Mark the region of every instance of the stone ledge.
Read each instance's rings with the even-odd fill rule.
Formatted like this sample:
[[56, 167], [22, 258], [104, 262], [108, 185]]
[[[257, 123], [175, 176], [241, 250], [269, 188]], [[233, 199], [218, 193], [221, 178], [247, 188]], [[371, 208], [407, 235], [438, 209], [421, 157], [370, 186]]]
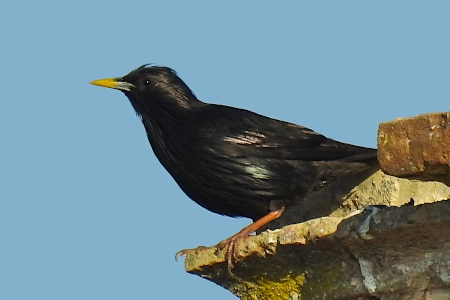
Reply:
[[233, 270], [235, 277], [228, 275], [224, 251], [215, 255], [215, 247], [199, 249], [197, 253], [186, 257], [186, 271], [208, 279], [228, 289], [242, 299], [436, 299], [429, 295], [445, 295], [450, 298], [450, 207], [450, 200], [433, 203], [415, 206], [411, 204], [400, 207], [369, 207], [360, 213], [349, 218], [325, 217], [287, 226], [279, 230], [250, 237], [238, 245], [238, 262]]

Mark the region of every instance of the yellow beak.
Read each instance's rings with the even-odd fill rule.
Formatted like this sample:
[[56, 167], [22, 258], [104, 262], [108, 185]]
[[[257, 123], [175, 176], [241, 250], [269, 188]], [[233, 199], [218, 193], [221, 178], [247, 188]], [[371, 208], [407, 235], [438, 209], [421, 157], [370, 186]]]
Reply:
[[127, 91], [131, 91], [131, 88], [136, 87], [132, 84], [127, 82], [125, 82], [120, 78], [107, 78], [105, 79], [95, 80], [89, 83], [91, 84], [103, 87], [111, 88], [121, 90]]

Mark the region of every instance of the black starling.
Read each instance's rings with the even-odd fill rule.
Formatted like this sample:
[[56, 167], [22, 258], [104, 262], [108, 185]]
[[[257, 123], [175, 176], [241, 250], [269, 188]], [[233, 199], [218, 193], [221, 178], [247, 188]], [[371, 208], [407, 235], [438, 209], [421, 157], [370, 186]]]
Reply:
[[[305, 196], [337, 178], [364, 171], [376, 162], [376, 149], [365, 148], [338, 142], [327, 138], [305, 127], [269, 118], [247, 110], [232, 107], [201, 102], [172, 69], [166, 67], [143, 65], [122, 78], [111, 78], [94, 81], [90, 84], [121, 90], [129, 99], [134, 109], [141, 119], [146, 130], [148, 139], [156, 156], [187, 196], [203, 207], [215, 213], [233, 217], [247, 217], [253, 220], [251, 224], [235, 235], [221, 243], [227, 250], [229, 268], [233, 268], [234, 247], [236, 240], [247, 236], [281, 215], [285, 208], [300, 202]], [[188, 251], [181, 251], [182, 256]]]

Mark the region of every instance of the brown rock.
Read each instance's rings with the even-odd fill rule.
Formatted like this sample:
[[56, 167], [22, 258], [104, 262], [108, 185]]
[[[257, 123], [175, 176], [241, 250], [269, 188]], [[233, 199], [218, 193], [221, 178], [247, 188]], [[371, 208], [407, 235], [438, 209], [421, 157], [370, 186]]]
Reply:
[[410, 118], [400, 119], [380, 124], [378, 134], [378, 158], [382, 170], [386, 173], [394, 176], [414, 178], [424, 180], [438, 180], [448, 184], [450, 183], [450, 112], [445, 113], [425, 114]]

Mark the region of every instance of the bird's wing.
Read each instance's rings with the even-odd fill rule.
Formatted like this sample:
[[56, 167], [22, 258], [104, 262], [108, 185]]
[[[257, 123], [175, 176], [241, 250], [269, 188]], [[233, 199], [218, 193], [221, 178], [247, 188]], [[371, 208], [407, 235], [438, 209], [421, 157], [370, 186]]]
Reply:
[[221, 110], [216, 109], [203, 120], [199, 136], [208, 142], [204, 144], [227, 156], [240, 157], [271, 158], [281, 159], [314, 161], [321, 160], [336, 160], [355, 161], [376, 157], [376, 150], [360, 147], [338, 142], [330, 139], [305, 127], [273, 119], [244, 110], [221, 106]]

